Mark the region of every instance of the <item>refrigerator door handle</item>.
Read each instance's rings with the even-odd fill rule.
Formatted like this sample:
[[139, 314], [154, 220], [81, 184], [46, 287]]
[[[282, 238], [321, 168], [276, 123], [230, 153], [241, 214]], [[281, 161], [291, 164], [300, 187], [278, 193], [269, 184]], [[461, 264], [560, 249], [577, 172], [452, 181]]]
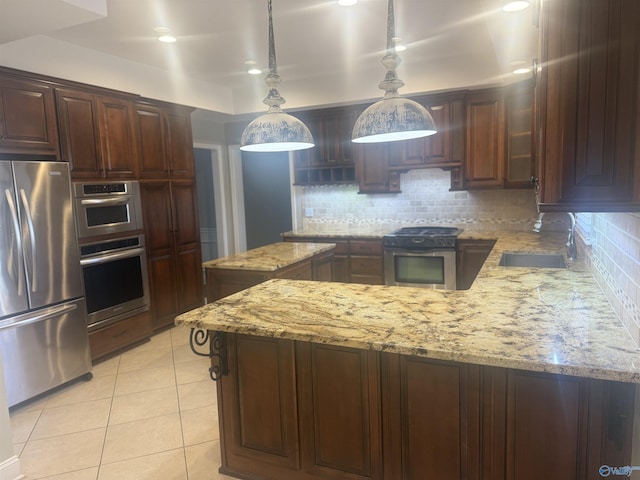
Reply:
[[6, 324], [0, 323], [0, 331], [20, 327], [39, 322], [62, 315], [77, 309], [77, 303], [69, 303], [49, 308], [34, 316], [30, 313], [18, 316], [11, 319], [11, 321]]
[[[16, 208], [11, 191], [5, 188], [5, 194], [9, 208], [11, 212], [12, 220], [16, 238], [17, 250], [17, 258], [21, 259], [23, 255], [22, 237], [21, 239], [19, 222]], [[17, 283], [17, 296], [23, 296], [24, 277], [23, 279], [24, 272], [22, 267], [19, 262], [17, 267], [18, 273], [16, 281]], [[12, 250], [8, 256], [7, 256], [9, 264], [9, 272], [13, 269], [14, 260], [15, 256]]]
[[32, 265], [31, 263], [32, 270], [30, 278], [31, 282], [31, 292], [37, 292], [37, 277], [36, 273], [37, 271], [36, 240], [35, 229], [28, 200], [24, 189], [20, 189], [20, 196], [25, 211], [28, 227], [31, 245], [31, 255]]

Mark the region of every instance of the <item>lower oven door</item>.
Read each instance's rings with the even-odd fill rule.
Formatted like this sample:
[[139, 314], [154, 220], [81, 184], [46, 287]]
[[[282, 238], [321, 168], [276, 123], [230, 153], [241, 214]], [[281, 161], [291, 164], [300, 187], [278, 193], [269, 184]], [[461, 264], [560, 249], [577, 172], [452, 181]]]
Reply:
[[425, 288], [456, 290], [456, 251], [452, 249], [411, 250], [386, 248], [384, 252], [385, 285], [405, 286]]
[[87, 307], [89, 332], [119, 320], [149, 309], [149, 300], [146, 258], [144, 244], [140, 235], [140, 241], [138, 246], [119, 250], [93, 253], [89, 256], [82, 256], [81, 263], [85, 287]]

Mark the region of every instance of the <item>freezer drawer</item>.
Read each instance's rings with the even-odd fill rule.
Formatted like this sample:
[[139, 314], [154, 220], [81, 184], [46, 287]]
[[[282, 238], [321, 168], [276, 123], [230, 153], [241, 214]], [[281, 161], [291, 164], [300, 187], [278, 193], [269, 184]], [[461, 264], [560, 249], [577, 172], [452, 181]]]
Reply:
[[8, 406], [13, 406], [60, 385], [90, 372], [91, 366], [86, 319], [86, 301], [82, 298], [77, 300], [38, 310], [0, 321], [0, 353], [2, 357], [7, 394]]

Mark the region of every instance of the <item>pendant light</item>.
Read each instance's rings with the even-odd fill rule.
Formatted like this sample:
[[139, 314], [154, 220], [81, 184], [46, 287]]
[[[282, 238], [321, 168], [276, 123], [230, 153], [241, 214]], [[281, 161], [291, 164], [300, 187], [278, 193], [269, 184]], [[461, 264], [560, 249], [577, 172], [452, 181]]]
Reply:
[[379, 84], [379, 88], [385, 91], [383, 98], [366, 109], [356, 120], [352, 134], [352, 141], [356, 143], [371, 143], [397, 141], [434, 135], [437, 131], [432, 117], [426, 108], [415, 101], [402, 97], [397, 90], [405, 84], [398, 77], [395, 70], [401, 60], [395, 49], [395, 34], [393, 0], [388, 1], [387, 36], [386, 53], [381, 62], [387, 70], [384, 80]]
[[283, 112], [280, 107], [286, 100], [281, 97], [277, 87], [281, 80], [277, 72], [272, 16], [272, 1], [268, 0], [269, 36], [269, 72], [265, 79], [265, 81], [269, 88], [268, 93], [263, 102], [269, 107], [268, 111], [252, 121], [245, 129], [241, 137], [241, 150], [255, 152], [272, 152], [298, 150], [310, 148], [314, 146], [313, 138], [309, 130], [303, 122], [296, 118]]

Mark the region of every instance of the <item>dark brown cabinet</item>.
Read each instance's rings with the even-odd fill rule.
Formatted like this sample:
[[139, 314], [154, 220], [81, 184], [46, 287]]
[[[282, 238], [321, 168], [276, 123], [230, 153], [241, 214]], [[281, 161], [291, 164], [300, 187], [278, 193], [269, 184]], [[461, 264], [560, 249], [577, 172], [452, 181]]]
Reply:
[[472, 239], [458, 239], [456, 246], [456, 290], [463, 290], [469, 289], [491, 251], [496, 241], [494, 240]]
[[347, 283], [384, 284], [384, 268], [382, 238], [360, 238], [326, 237], [284, 237], [283, 241], [292, 242], [331, 243], [337, 244], [333, 256], [333, 281]]
[[335, 107], [324, 109], [302, 112], [298, 115], [308, 127], [313, 136], [315, 144], [313, 148], [294, 152], [294, 184], [299, 185], [356, 183], [353, 150], [351, 139], [352, 128], [360, 111], [360, 107]]
[[429, 479], [456, 480], [464, 478], [478, 478], [478, 433], [477, 410], [473, 402], [478, 400], [472, 393], [472, 385], [477, 389], [479, 367], [463, 364], [390, 354], [382, 354], [381, 367], [382, 386], [384, 461], [384, 479]]
[[381, 479], [382, 474], [378, 361], [377, 352], [251, 336], [226, 334], [229, 369], [228, 375], [222, 377], [218, 391], [219, 416], [221, 426], [222, 472], [249, 478], [265, 478], [283, 480], [295, 480], [319, 478]]
[[133, 103], [128, 99], [95, 94], [87, 91], [64, 89], [56, 89], [57, 112], [60, 131], [60, 141], [63, 161], [69, 161], [72, 179], [98, 179], [137, 178], [138, 155], [137, 138], [133, 121]]
[[193, 143], [191, 129], [190, 114], [193, 109], [172, 105], [167, 105], [156, 102], [135, 102], [135, 119], [139, 143], [140, 159], [139, 174], [141, 178], [160, 178], [179, 177], [192, 178], [194, 174]]
[[249, 479], [418, 479], [461, 480], [599, 479], [601, 465], [619, 466], [630, 465], [635, 386], [631, 384], [546, 373], [476, 365], [383, 352], [280, 339], [222, 333], [226, 341], [229, 372], [221, 377], [218, 393], [223, 472]]
[[438, 132], [430, 136], [397, 143], [398, 149], [391, 152], [389, 163], [390, 167], [424, 168], [431, 167], [440, 167], [444, 168], [461, 165], [463, 157], [464, 137], [464, 114], [463, 93], [451, 95], [431, 95], [411, 98], [429, 110], [434, 120]]
[[217, 389], [219, 419], [221, 427], [220, 441], [223, 454], [221, 472], [233, 475], [245, 475], [241, 478], [267, 478], [283, 480], [297, 478], [295, 474], [300, 468], [300, 448], [296, 391], [295, 349], [292, 341], [250, 336], [225, 334], [229, 369], [228, 374], [222, 377]]
[[376, 144], [364, 144], [354, 145], [354, 155], [356, 163], [356, 170], [359, 186], [359, 193], [397, 193], [401, 191], [400, 174], [411, 169], [422, 168], [443, 168], [447, 169], [461, 167], [464, 156], [464, 92], [443, 95], [426, 95], [411, 98], [430, 110], [438, 132], [434, 135], [417, 139]]
[[466, 103], [466, 114], [467, 118], [466, 127], [466, 152], [464, 168], [465, 173], [464, 180], [466, 188], [493, 188], [503, 186], [504, 180], [503, 173], [505, 169], [505, 136], [504, 103], [503, 92], [497, 89], [469, 92]]
[[367, 193], [371, 194], [380, 193], [400, 193], [400, 172], [397, 170], [392, 170], [390, 163], [392, 155], [401, 156], [402, 152], [397, 142], [384, 142], [386, 143], [368, 144], [361, 144], [354, 146], [356, 166], [356, 173], [359, 185], [359, 193]]
[[640, 3], [634, 0], [599, 1], [569, 0], [550, 0], [542, 3], [540, 22], [540, 65], [536, 95], [537, 99], [539, 139], [539, 187], [540, 207], [541, 211], [640, 211], [640, 56], [637, 49], [640, 44]]
[[197, 202], [194, 180], [172, 180], [170, 181], [141, 181], [140, 185], [145, 231], [153, 326], [155, 330], [172, 325], [175, 315], [203, 305], [203, 284]]
[[49, 84], [32, 80], [0, 75], [0, 153], [7, 153], [51, 155], [57, 160], [59, 156], [58, 139], [58, 132], [52, 88]]

